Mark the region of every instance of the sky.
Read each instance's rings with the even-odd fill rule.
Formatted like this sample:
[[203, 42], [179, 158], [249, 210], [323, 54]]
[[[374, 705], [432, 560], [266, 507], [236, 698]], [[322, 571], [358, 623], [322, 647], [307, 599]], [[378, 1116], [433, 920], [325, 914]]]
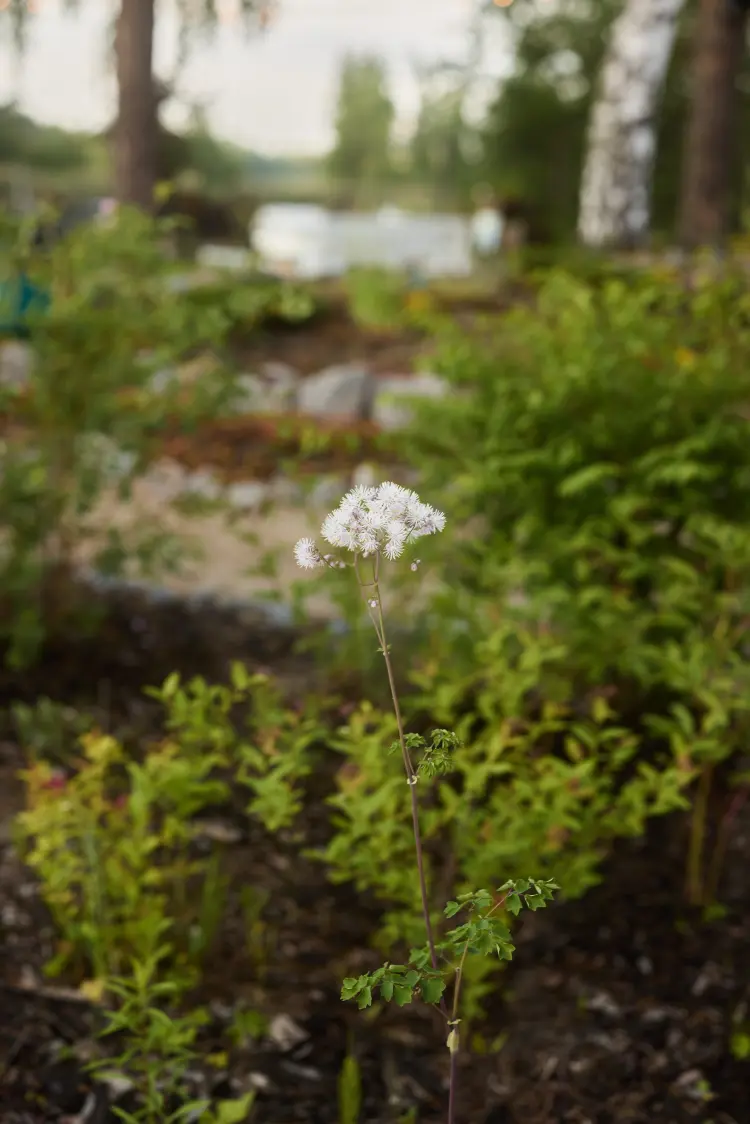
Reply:
[[[237, 24], [225, 23], [212, 42], [196, 49], [180, 81], [183, 105], [172, 103], [164, 118], [167, 125], [179, 127], [185, 118], [184, 102], [197, 101], [205, 106], [212, 131], [220, 137], [267, 155], [317, 155], [329, 150], [333, 137], [333, 121], [340, 62], [348, 52], [377, 52], [387, 65], [391, 95], [397, 108], [396, 134], [407, 135], [415, 120], [420, 98], [413, 64], [466, 58], [468, 26], [475, 0], [280, 0], [267, 32], [246, 38]], [[43, 122], [79, 130], [101, 130], [113, 117], [114, 86], [107, 56], [107, 33], [115, 0], [82, 0], [78, 16], [65, 15], [61, 0], [31, 0], [38, 11], [30, 25], [28, 48], [20, 69], [5, 35], [0, 43], [0, 103], [16, 98], [22, 111]], [[487, 38], [476, 95], [477, 107], [509, 64], [509, 52], [500, 21], [494, 20], [495, 29]], [[170, 75], [176, 54], [177, 24], [172, 0], [159, 0], [155, 67], [162, 76]], [[229, 17], [235, 0], [223, 0]]]

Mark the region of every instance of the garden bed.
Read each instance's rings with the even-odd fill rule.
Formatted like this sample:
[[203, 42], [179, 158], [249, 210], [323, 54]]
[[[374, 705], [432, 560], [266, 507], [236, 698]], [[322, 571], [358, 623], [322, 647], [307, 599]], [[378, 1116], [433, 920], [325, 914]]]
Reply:
[[[717, 925], [704, 924], [682, 904], [684, 844], [675, 821], [662, 821], [638, 844], [623, 844], [608, 866], [606, 886], [582, 899], [527, 916], [519, 930], [517, 955], [489, 1004], [486, 1024], [472, 1028], [474, 1051], [462, 1059], [459, 1121], [474, 1124], [699, 1124], [745, 1124], [750, 1097], [750, 1072], [738, 1055], [750, 998], [747, 965], [750, 954], [749, 823], [738, 824], [728, 858], [722, 897], [730, 911]], [[371, 1020], [337, 998], [340, 979], [378, 964], [367, 943], [378, 916], [374, 904], [345, 887], [331, 888], [320, 865], [301, 857], [294, 839], [266, 835], [231, 808], [223, 808], [206, 831], [206, 846], [225, 848], [236, 886], [197, 999], [209, 1005], [212, 1020], [202, 1038], [203, 1061], [194, 1075], [196, 1089], [222, 1094], [253, 1087], [258, 1095], [251, 1119], [261, 1124], [339, 1124], [336, 1083], [349, 1045], [359, 1059], [364, 1087], [362, 1124], [412, 1119], [423, 1124], [444, 1120], [446, 1055], [441, 1024], [421, 1008], [393, 1009]], [[140, 691], [175, 669], [216, 679], [234, 658], [279, 670], [292, 697], [313, 684], [313, 666], [293, 653], [292, 633], [202, 602], [158, 604], [133, 592], [118, 595], [98, 639], [50, 644], [35, 674], [2, 676], [1, 704], [45, 694], [95, 712], [101, 723], [136, 742], [154, 735], [159, 710]], [[21, 797], [13, 778], [23, 758], [6, 723], [0, 748], [0, 849], [0, 1118], [4, 1124], [46, 1124], [62, 1120], [108, 1124], [112, 1118], [103, 1092], [94, 1093], [82, 1067], [98, 1024], [97, 1006], [59, 989], [74, 981], [46, 981], [41, 970], [53, 940], [29, 875], [13, 856], [7, 829]], [[327, 832], [323, 802], [334, 771], [326, 764], [312, 781], [304, 823], [305, 845], [320, 843]], [[227, 1047], [226, 1030], [239, 1005], [264, 1012], [269, 1025], [258, 1041]], [[270, 896], [263, 927], [251, 954], [239, 896], [243, 884]]]
[[307, 476], [318, 473], [338, 473], [350, 471], [363, 461], [394, 464], [393, 441], [381, 434], [375, 424], [367, 421], [331, 421], [286, 414], [274, 415], [256, 415], [215, 420], [199, 426], [195, 433], [169, 435], [156, 444], [155, 456], [168, 458], [189, 471], [212, 469], [226, 482], [270, 479], [282, 470], [286, 462], [290, 462], [294, 471]]

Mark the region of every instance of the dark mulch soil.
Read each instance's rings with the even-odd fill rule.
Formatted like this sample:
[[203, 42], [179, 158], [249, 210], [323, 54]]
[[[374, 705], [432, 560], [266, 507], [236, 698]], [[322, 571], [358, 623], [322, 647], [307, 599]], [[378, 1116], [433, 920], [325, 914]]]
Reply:
[[[297, 323], [271, 318], [245, 339], [237, 341], [233, 349], [235, 359], [243, 369], [254, 370], [264, 361], [270, 360], [287, 363], [303, 375], [315, 373], [330, 365], [351, 362], [365, 362], [374, 374], [403, 374], [414, 370], [418, 360], [429, 354], [432, 346], [431, 341], [417, 330], [398, 328], [391, 330], [368, 329], [357, 323], [349, 313], [346, 300], [338, 296], [326, 300], [320, 310], [309, 320]], [[500, 296], [464, 298], [448, 301], [438, 300], [438, 306], [456, 322], [471, 324], [479, 317], [500, 311], [515, 300], [520, 299], [520, 294], [509, 291]]]
[[410, 371], [425, 346], [424, 337], [417, 332], [365, 330], [352, 319], [343, 300], [328, 301], [319, 312], [308, 320], [297, 323], [271, 318], [244, 340], [238, 340], [233, 349], [236, 359], [244, 369], [254, 370], [265, 360], [287, 363], [303, 375], [315, 373], [330, 365], [349, 362], [366, 362], [375, 373], [404, 373]]
[[[733, 1058], [729, 1039], [750, 1021], [750, 896], [746, 874], [750, 852], [750, 821], [737, 824], [722, 886], [728, 916], [707, 925], [685, 907], [681, 895], [684, 841], [677, 821], [655, 824], [647, 842], [623, 845], [608, 865], [606, 883], [581, 901], [561, 904], [525, 920], [519, 931], [517, 955], [488, 1004], [487, 1023], [473, 1028], [478, 1049], [462, 1056], [460, 1121], [464, 1124], [746, 1124], [750, 1116], [750, 1064]], [[251, 1120], [258, 1124], [337, 1123], [337, 1079], [348, 1045], [359, 1058], [364, 1084], [363, 1122], [396, 1122], [412, 1109], [421, 1124], [445, 1119], [446, 1054], [443, 1027], [433, 1011], [393, 1009], [370, 1019], [338, 1001], [338, 981], [379, 962], [367, 946], [377, 910], [344, 887], [328, 886], [321, 866], [301, 856], [292, 836], [271, 839], [227, 810], [218, 812], [203, 845], [224, 847], [237, 891], [243, 884], [269, 893], [265, 922], [251, 954], [236, 892], [196, 1000], [209, 1005], [212, 1019], [202, 1042], [205, 1060], [192, 1076], [197, 1090], [223, 1095], [254, 1087], [257, 1097]], [[111, 1122], [108, 1099], [129, 1095], [94, 1087], [83, 1071], [98, 1027], [97, 1010], [71, 993], [56, 992], [40, 971], [54, 941], [32, 880], [12, 853], [7, 828], [21, 796], [12, 778], [21, 761], [17, 746], [9, 735], [0, 745], [0, 869], [0, 1121], [4, 1124]], [[35, 675], [0, 682], [0, 703], [41, 693], [108, 710], [110, 726], [153, 727], [155, 714], [139, 696], [141, 682], [158, 680], [173, 666], [217, 676], [234, 656], [258, 665], [278, 664], [292, 692], [310, 680], [285, 641], [254, 633], [252, 622], [229, 621], [208, 607], [181, 610], [140, 604], [123, 596], [99, 644], [51, 648]], [[239, 1005], [261, 1009], [270, 1021], [267, 1035], [254, 1044], [228, 1045], [225, 1031]], [[322, 775], [306, 816], [306, 844], [316, 844], [325, 836]]]
[[[380, 432], [376, 424], [368, 421], [343, 421], [315, 419], [298, 415], [251, 415], [215, 420], [200, 426], [193, 433], [168, 436], [158, 446], [159, 455], [175, 461], [188, 471], [204, 471], [208, 468], [225, 482], [271, 479], [279, 474], [280, 465], [289, 464], [291, 473], [307, 476], [323, 473], [347, 473], [363, 462], [392, 465], [396, 461], [395, 442]], [[322, 445], [312, 454], [304, 445], [313, 428]]]

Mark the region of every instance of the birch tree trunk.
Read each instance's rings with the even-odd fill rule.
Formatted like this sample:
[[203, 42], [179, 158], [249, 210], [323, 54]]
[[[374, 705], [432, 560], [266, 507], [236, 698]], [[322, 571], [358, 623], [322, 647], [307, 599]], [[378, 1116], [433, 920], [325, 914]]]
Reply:
[[649, 233], [651, 184], [656, 147], [656, 117], [685, 0], [626, 0], [623, 10], [614, 22], [599, 81], [599, 90], [592, 110], [580, 193], [578, 230], [581, 241], [591, 247], [618, 246], [632, 248], [644, 243]]
[[733, 181], [739, 149], [737, 131], [737, 81], [747, 42], [748, 4], [732, 0], [701, 0], [695, 31], [691, 110], [685, 142], [680, 222], [680, 242], [686, 250], [709, 245], [720, 251], [729, 232]]
[[116, 192], [120, 202], [151, 210], [154, 202], [153, 195], [156, 178], [157, 116], [153, 69], [153, 52], [155, 13], [155, 0], [122, 0], [116, 30], [115, 45], [118, 91], [118, 112], [114, 133], [114, 157]]

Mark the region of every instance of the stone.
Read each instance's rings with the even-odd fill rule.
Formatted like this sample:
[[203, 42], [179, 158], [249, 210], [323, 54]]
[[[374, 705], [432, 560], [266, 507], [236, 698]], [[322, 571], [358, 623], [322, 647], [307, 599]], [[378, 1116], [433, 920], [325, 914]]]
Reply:
[[154, 372], [148, 382], [149, 389], [156, 394], [160, 394], [180, 388], [186, 388], [195, 386], [205, 379], [216, 376], [221, 368], [217, 358], [209, 352], [198, 355], [177, 366], [168, 366]]
[[322, 418], [350, 420], [370, 419], [374, 393], [374, 382], [371, 374], [363, 363], [354, 362], [329, 367], [303, 380], [299, 386], [298, 407], [301, 413]]
[[8, 387], [23, 387], [28, 384], [31, 373], [33, 358], [33, 353], [30, 347], [21, 341], [10, 340], [0, 344], [0, 385]]
[[200, 471], [189, 474], [185, 479], [183, 485], [183, 494], [197, 495], [205, 499], [213, 501], [221, 498], [224, 492], [224, 488], [220, 480], [211, 471]]
[[248, 373], [240, 375], [236, 381], [236, 396], [233, 402], [232, 412], [237, 414], [254, 413], [274, 413], [293, 412], [297, 409], [299, 385], [301, 381], [299, 373], [286, 363], [270, 361], [263, 364], [258, 373]]
[[268, 1031], [268, 1038], [283, 1052], [288, 1052], [308, 1038], [308, 1033], [286, 1013], [279, 1013], [272, 1018]]
[[318, 476], [309, 494], [308, 501], [313, 510], [322, 508], [331, 509], [338, 505], [341, 498], [349, 489], [349, 484], [346, 477], [339, 475], [326, 475]]
[[258, 481], [241, 481], [230, 484], [226, 492], [226, 498], [232, 508], [244, 511], [259, 511], [271, 498], [271, 490], [265, 483]]
[[409, 426], [413, 413], [409, 406], [409, 399], [436, 399], [444, 397], [448, 392], [449, 384], [439, 376], [428, 372], [422, 372], [412, 375], [395, 375], [377, 379], [372, 411], [372, 420], [385, 432], [392, 432]]
[[137, 462], [136, 454], [122, 449], [110, 438], [102, 433], [81, 434], [79, 441], [84, 460], [92, 470], [101, 472], [105, 480], [112, 484], [121, 482], [132, 474]]

